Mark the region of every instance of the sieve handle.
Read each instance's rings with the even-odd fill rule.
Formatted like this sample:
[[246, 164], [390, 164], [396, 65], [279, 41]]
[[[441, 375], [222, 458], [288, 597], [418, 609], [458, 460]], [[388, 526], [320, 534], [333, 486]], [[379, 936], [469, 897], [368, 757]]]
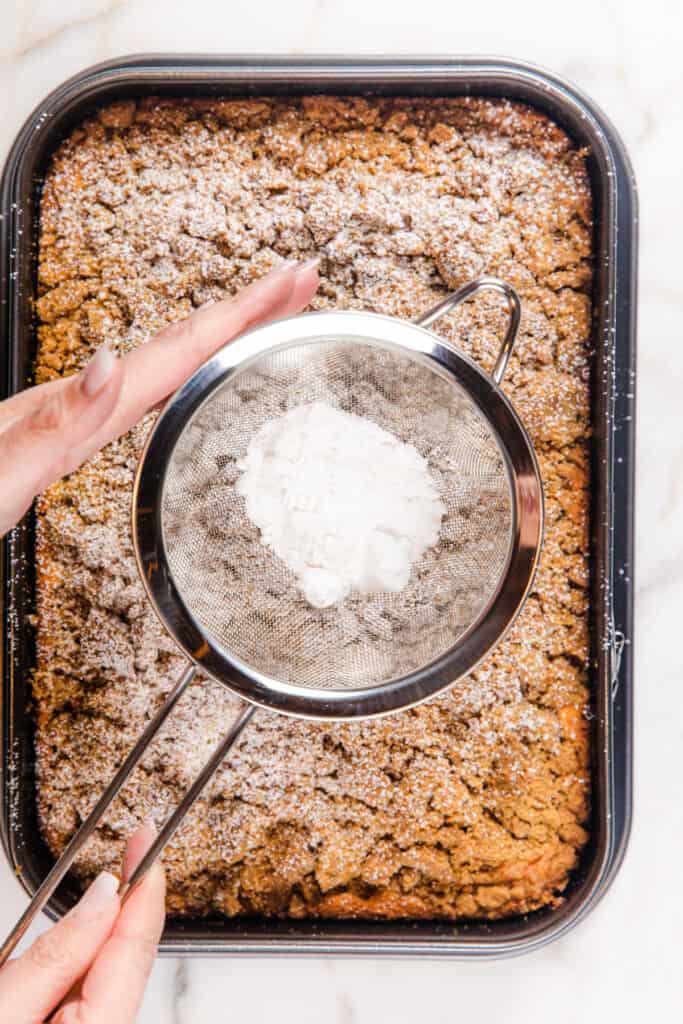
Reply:
[[144, 877], [161, 852], [171, 839], [208, 782], [255, 713], [256, 709], [254, 705], [244, 705], [241, 711], [178, 805], [165, 822], [154, 841], [126, 883], [118, 891], [123, 903]]
[[164, 723], [191, 682], [196, 672], [195, 665], [186, 668], [162, 705], [148, 724], [91, 811], [73, 836], [52, 868], [33, 896], [28, 906], [0, 948], [0, 967], [4, 964], [28, 929], [35, 918], [44, 907], [68, 871], [76, 857], [95, 829], [99, 821], [130, 776], [159, 730]]
[[519, 297], [515, 289], [501, 279], [486, 276], [479, 278], [464, 285], [413, 321], [419, 326], [427, 327], [468, 299], [485, 290], [496, 291], [507, 299], [509, 314], [509, 324], [491, 376], [497, 385], [501, 384], [517, 337], [521, 316], [521, 305]]

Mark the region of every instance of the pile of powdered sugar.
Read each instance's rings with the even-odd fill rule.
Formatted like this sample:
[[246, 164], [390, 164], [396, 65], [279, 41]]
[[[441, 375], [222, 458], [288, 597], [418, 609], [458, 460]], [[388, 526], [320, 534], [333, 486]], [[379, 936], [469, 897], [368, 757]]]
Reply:
[[437, 540], [444, 507], [425, 459], [413, 448], [370, 420], [336, 408], [321, 401], [290, 410], [285, 416], [266, 422], [249, 444], [246, 457], [237, 465], [243, 472], [236, 489], [245, 498], [247, 513], [260, 530], [263, 541], [292, 569], [308, 602], [316, 608], [325, 608], [342, 600], [354, 589], [366, 594], [385, 591], [398, 592], [408, 584], [413, 563]]

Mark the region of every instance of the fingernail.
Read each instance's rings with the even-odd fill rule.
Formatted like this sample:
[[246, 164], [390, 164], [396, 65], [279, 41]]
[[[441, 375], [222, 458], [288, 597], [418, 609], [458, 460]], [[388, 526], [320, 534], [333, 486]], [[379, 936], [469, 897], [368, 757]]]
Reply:
[[292, 269], [298, 265], [299, 261], [295, 259], [288, 259], [271, 270], [268, 274], [278, 274], [283, 272], [286, 270]]
[[154, 821], [150, 818], [144, 820], [134, 835], [144, 835], [149, 838], [148, 846], [157, 838], [158, 831]]
[[116, 358], [105, 342], [97, 351], [82, 372], [81, 388], [86, 397], [92, 397], [102, 390], [111, 377], [116, 365]]
[[97, 876], [74, 909], [73, 915], [80, 920], [89, 920], [101, 915], [111, 904], [118, 891], [120, 881], [111, 873], [104, 871]]
[[298, 276], [313, 269], [317, 269], [321, 262], [321, 256], [316, 256], [301, 263], [296, 272]]
[[[152, 819], [148, 818], [144, 820], [131, 836], [127, 842], [123, 865], [123, 879], [126, 883], [140, 861], [145, 856], [157, 837], [157, 829]], [[131, 859], [131, 850], [135, 850], [135, 858]]]

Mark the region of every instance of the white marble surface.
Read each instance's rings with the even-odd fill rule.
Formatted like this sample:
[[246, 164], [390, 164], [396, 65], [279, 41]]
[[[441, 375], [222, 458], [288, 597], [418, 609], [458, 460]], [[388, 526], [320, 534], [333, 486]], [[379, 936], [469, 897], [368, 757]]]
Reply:
[[[486, 964], [273, 959], [162, 960], [156, 966], [141, 1016], [142, 1024], [204, 1024], [233, 1020], [295, 1022], [409, 1022], [425, 1016], [436, 1024], [454, 1019], [503, 1020], [506, 1024], [608, 1020], [679, 1019], [683, 1000], [683, 900], [682, 885], [683, 814], [679, 780], [683, 746], [683, 650], [676, 640], [683, 603], [683, 465], [679, 390], [683, 382], [683, 289], [679, 256], [683, 222], [679, 185], [683, 150], [680, 111], [683, 10], [680, 0], [577, 0], [561, 5], [533, 0], [458, 5], [450, 0], [422, 0], [418, 5], [386, 0], [232, 0], [165, 0], [3, 0], [0, 41], [0, 155], [35, 102], [65, 77], [91, 63], [132, 52], [159, 51], [310, 53], [495, 53], [538, 62], [574, 80], [600, 102], [621, 131], [630, 150], [640, 188], [642, 232], [640, 308], [636, 774], [635, 828], [625, 865], [604, 903], [575, 932], [539, 953], [514, 961]], [[0, 931], [5, 931], [26, 900], [4, 861], [0, 865]]]

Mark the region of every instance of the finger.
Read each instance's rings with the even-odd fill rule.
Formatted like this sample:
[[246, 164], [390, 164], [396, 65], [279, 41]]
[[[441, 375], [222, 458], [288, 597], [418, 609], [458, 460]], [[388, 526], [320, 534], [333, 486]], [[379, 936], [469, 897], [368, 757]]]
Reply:
[[168, 326], [147, 343], [123, 358], [124, 380], [120, 397], [111, 416], [94, 435], [72, 452], [70, 471], [103, 446], [129, 429], [148, 411], [173, 392], [204, 362], [227, 342], [256, 324], [298, 311], [308, 304], [319, 284], [316, 266], [302, 267], [298, 274], [296, 265], [286, 265], [250, 285], [236, 296], [201, 308], [185, 320]]
[[[320, 262], [320, 258], [314, 258], [301, 264], [293, 266], [295, 281], [288, 299], [278, 307], [268, 310], [264, 310], [262, 319], [266, 317], [270, 319], [291, 315], [300, 311], [310, 302], [317, 286], [317, 269]], [[62, 378], [27, 388], [0, 403], [0, 431], [11, 421], [38, 409], [49, 396], [66, 385], [68, 378]], [[258, 317], [247, 326], [260, 322]], [[218, 305], [216, 302], [209, 305]]]
[[46, 932], [20, 957], [9, 962], [0, 972], [0, 1005], [3, 1010], [2, 1019], [18, 1024], [33, 1024], [44, 1019], [87, 969], [109, 936], [119, 911], [118, 878], [104, 871], [92, 884], [78, 903], [61, 921]]
[[[121, 397], [113, 416], [103, 429], [106, 435], [117, 436], [131, 427], [147, 411], [178, 388], [201, 364], [225, 344], [253, 325], [273, 318], [281, 310], [289, 308], [297, 281], [295, 267], [288, 265], [253, 283], [233, 298], [220, 301], [200, 309], [183, 321], [170, 325], [149, 342], [132, 352], [125, 360], [125, 379]], [[312, 295], [317, 285], [317, 274], [314, 270], [304, 275], [304, 297]]]
[[290, 293], [268, 311], [260, 311], [256, 317], [244, 325], [241, 333], [258, 325], [298, 313], [309, 304], [319, 284], [318, 268], [320, 263], [320, 258], [316, 257], [300, 263], [293, 261], [291, 265], [294, 275], [294, 282]]
[[[100, 1024], [128, 1024], [135, 1019], [155, 957], [164, 922], [165, 894], [165, 881], [163, 869], [156, 863], [124, 904], [109, 938], [101, 949], [80, 988], [81, 1020]], [[152, 826], [143, 826], [130, 841], [124, 860], [124, 878], [129, 876], [154, 839], [155, 832]], [[68, 1018], [66, 1003], [63, 1013], [65, 1022]]]
[[[310, 301], [318, 285], [317, 260], [284, 266], [244, 289], [236, 298], [220, 302], [199, 310], [186, 320], [168, 327], [147, 344], [114, 364], [107, 387], [87, 404], [84, 400], [83, 381], [107, 350], [102, 348], [81, 374], [16, 395], [4, 431], [0, 420], [0, 461], [7, 483], [0, 518], [0, 536], [8, 530], [24, 513], [37, 493], [57, 478], [74, 470], [87, 458], [135, 424], [143, 414], [177, 388], [204, 361], [229, 339], [260, 322], [299, 311]], [[16, 418], [18, 409], [26, 414]]]
[[11, 422], [0, 435], [0, 463], [4, 480], [2, 508], [0, 512], [0, 534], [6, 532], [25, 512], [33, 499], [48, 483], [69, 471], [73, 451], [89, 440], [110, 417], [116, 405], [123, 383], [122, 363], [104, 345], [80, 373], [69, 378], [61, 388], [52, 390], [48, 397], [32, 412]]

